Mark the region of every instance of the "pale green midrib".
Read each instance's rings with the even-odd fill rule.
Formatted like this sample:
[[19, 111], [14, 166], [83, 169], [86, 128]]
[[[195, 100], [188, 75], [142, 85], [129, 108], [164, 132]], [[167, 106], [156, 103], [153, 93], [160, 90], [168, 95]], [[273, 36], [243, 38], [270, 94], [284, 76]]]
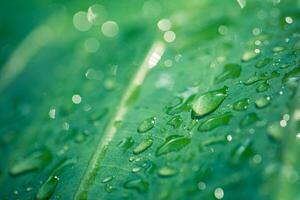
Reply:
[[79, 200], [86, 199], [89, 188], [93, 180], [93, 176], [95, 176], [101, 165], [101, 161], [106, 151], [107, 146], [116, 134], [117, 129], [114, 125], [115, 121], [122, 121], [127, 112], [128, 108], [127, 102], [130, 98], [132, 94], [138, 87], [142, 85], [147, 74], [151, 68], [155, 67], [158, 62], [163, 54], [165, 50], [165, 44], [156, 40], [148, 52], [144, 60], [138, 69], [136, 73], [128, 86], [125, 90], [120, 102], [113, 116], [108, 123], [107, 127], [105, 129], [103, 136], [98, 143], [94, 153], [92, 155], [88, 165], [80, 181], [79, 186], [75, 193], [74, 199]]

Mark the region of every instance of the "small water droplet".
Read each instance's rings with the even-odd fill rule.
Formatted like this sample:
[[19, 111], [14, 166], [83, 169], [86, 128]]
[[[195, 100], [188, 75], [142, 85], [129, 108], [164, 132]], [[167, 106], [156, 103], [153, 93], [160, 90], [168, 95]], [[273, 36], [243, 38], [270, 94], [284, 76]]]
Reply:
[[52, 158], [52, 154], [49, 149], [45, 148], [42, 148], [42, 149], [35, 151], [13, 164], [11, 168], [10, 169], [10, 174], [14, 176], [19, 175], [30, 172], [39, 170], [43, 168], [51, 162]]
[[134, 167], [133, 169], [132, 167], [132, 172], [135, 173], [139, 172], [142, 168], [140, 167]]
[[275, 47], [271, 50], [275, 53], [276, 53], [280, 52], [284, 50], [284, 47], [278, 46]]
[[105, 178], [102, 180], [102, 183], [107, 183], [113, 180], [115, 178], [113, 176], [109, 176]]
[[139, 178], [139, 179], [130, 180], [124, 183], [124, 188], [129, 189], [133, 189], [139, 192], [143, 193], [147, 191], [148, 191], [149, 183], [145, 181], [144, 180]]
[[127, 137], [123, 139], [119, 142], [118, 146], [122, 148], [124, 153], [126, 151], [133, 146], [135, 142], [132, 137]]
[[224, 195], [224, 190], [221, 188], [216, 188], [214, 191], [214, 196], [218, 199], [223, 199]]
[[299, 79], [300, 68], [298, 65], [297, 67], [288, 72], [283, 76], [282, 81], [283, 84], [290, 82], [293, 82]]
[[209, 119], [208, 119], [201, 123], [198, 129], [200, 131], [210, 131], [216, 128], [221, 126], [228, 125], [232, 117], [232, 114], [228, 112], [221, 115], [215, 116]]
[[175, 173], [176, 175], [178, 171], [174, 168], [168, 167], [169, 166], [165, 166], [160, 168], [159, 168], [158, 172], [159, 176], [164, 177], [170, 177], [175, 175]]
[[272, 59], [270, 58], [265, 58], [261, 60], [256, 63], [255, 67], [258, 68], [262, 68], [266, 66], [271, 62], [272, 62]]
[[224, 86], [224, 87], [218, 90], [210, 91], [200, 95], [196, 96], [192, 104], [193, 115], [197, 117], [200, 117], [208, 114], [211, 113], [217, 109], [222, 103], [228, 95], [228, 87]]
[[119, 27], [117, 23], [114, 21], [107, 21], [103, 23], [101, 27], [101, 30], [103, 34], [104, 35], [111, 38], [116, 36], [117, 35], [119, 31]]
[[59, 181], [59, 176], [67, 166], [73, 165], [76, 161], [73, 159], [69, 159], [71, 160], [63, 160], [55, 167], [54, 168], [47, 179], [41, 186], [38, 190], [36, 197], [36, 199], [41, 200], [49, 199], [53, 194], [54, 193], [56, 188]]
[[280, 126], [280, 123], [276, 122], [275, 122], [271, 124], [267, 127], [268, 135], [270, 138], [271, 139], [275, 141], [279, 141], [283, 138], [284, 134], [284, 128]]
[[224, 66], [224, 69], [222, 73], [215, 78], [215, 83], [220, 83], [226, 81], [228, 79], [234, 79], [240, 76], [241, 70], [241, 66], [237, 64], [228, 64]]
[[248, 161], [254, 154], [252, 147], [252, 141], [250, 139], [246, 139], [242, 144], [233, 149], [231, 156], [231, 164], [238, 164], [240, 162], [244, 161]]
[[191, 139], [185, 136], [179, 135], [171, 135], [166, 138], [164, 143], [160, 146], [157, 148], [156, 152], [156, 156], [158, 156], [166, 154], [173, 152], [177, 152], [181, 150], [183, 148], [190, 143]]
[[247, 110], [249, 106], [250, 100], [249, 98], [244, 98], [242, 99], [241, 99], [237, 101], [233, 104], [233, 109], [237, 111], [242, 111]]
[[179, 115], [177, 115], [173, 117], [167, 122], [167, 124], [172, 126], [172, 127], [176, 129], [176, 128], [180, 127], [183, 121], [182, 117]]
[[268, 81], [263, 81], [265, 82], [261, 82], [258, 86], [257, 85], [256, 92], [258, 92], [258, 93], [267, 91], [270, 87], [270, 83], [269, 85]]
[[134, 154], [139, 154], [145, 151], [152, 146], [153, 142], [153, 141], [152, 139], [148, 139], [144, 141], [143, 141], [136, 147], [135, 148], [133, 151]]
[[139, 125], [137, 129], [137, 130], [139, 133], [143, 133], [147, 132], [152, 129], [155, 125], [156, 121], [156, 118], [155, 117], [152, 117], [148, 118], [142, 121]]
[[271, 97], [269, 96], [265, 96], [258, 98], [255, 102], [256, 107], [259, 108], [264, 108], [268, 106], [269, 104], [270, 106], [271, 101]]
[[246, 51], [242, 56], [241, 60], [244, 62], [248, 62], [256, 58], [261, 54], [254, 51]]
[[109, 184], [109, 183], [105, 185], [105, 191], [109, 193], [111, 193], [113, 190], [114, 189], [111, 184]]
[[88, 20], [87, 13], [82, 11], [80, 11], [76, 13], [73, 17], [73, 24], [76, 29], [80, 31], [88, 31], [91, 27], [91, 25]]
[[256, 113], [252, 113], [254, 112], [250, 113], [244, 116], [240, 122], [240, 126], [243, 127], [245, 127], [253, 124], [259, 120], [259, 118]]
[[90, 23], [95, 25], [99, 25], [104, 22], [104, 21], [106, 17], [106, 11], [104, 7], [102, 5], [98, 4], [95, 4], [93, 5], [88, 8], [87, 17], [87, 18]]

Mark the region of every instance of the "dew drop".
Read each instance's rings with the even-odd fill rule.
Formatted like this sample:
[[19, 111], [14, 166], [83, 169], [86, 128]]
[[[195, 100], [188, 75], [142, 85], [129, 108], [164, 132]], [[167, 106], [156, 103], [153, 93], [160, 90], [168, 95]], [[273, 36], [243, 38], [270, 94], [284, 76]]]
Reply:
[[234, 79], [240, 76], [241, 70], [241, 66], [237, 64], [228, 64], [224, 66], [224, 69], [222, 73], [215, 78], [215, 83], [220, 83], [226, 81], [228, 79]]
[[215, 116], [209, 119], [208, 119], [201, 123], [198, 129], [200, 131], [210, 131], [221, 126], [223, 126], [228, 125], [232, 117], [232, 114], [228, 112], [228, 113], [223, 114], [218, 116]]
[[259, 93], [267, 91], [270, 87], [270, 83], [269, 85], [268, 81], [265, 81], [261, 83], [257, 86], [256, 91], [257, 92]]
[[266, 66], [271, 62], [272, 62], [272, 59], [270, 58], [265, 58], [261, 60], [256, 63], [255, 66], [257, 68], [262, 68]]
[[244, 62], [248, 62], [256, 58], [261, 54], [254, 51], [246, 51], [242, 56], [241, 60]]
[[124, 183], [124, 188], [129, 189], [133, 189], [141, 193], [147, 192], [148, 191], [149, 183], [141, 179], [133, 179], [135, 180], [130, 180]]
[[164, 177], [170, 177], [175, 175], [175, 173], [176, 175], [178, 171], [176, 169], [166, 166], [159, 168], [158, 172], [159, 176]]
[[73, 17], [73, 24], [76, 29], [80, 31], [87, 31], [91, 28], [91, 24], [89, 22], [87, 17], [87, 13], [82, 11], [80, 11], [76, 13]]
[[283, 84], [290, 82], [292, 82], [299, 79], [300, 68], [298, 65], [297, 67], [288, 72], [283, 76], [282, 81]]
[[106, 11], [104, 7], [102, 5], [98, 4], [95, 4], [93, 5], [88, 8], [87, 17], [87, 18], [90, 23], [95, 25], [99, 25], [104, 22], [104, 21], [106, 17]]
[[167, 124], [172, 126], [172, 127], [176, 129], [176, 128], [180, 127], [183, 122], [183, 120], [181, 116], [179, 115], [177, 115], [173, 117], [167, 122]]
[[197, 117], [200, 117], [208, 114], [211, 113], [217, 109], [222, 103], [228, 95], [228, 87], [224, 86], [224, 87], [218, 90], [210, 91], [200, 95], [196, 96], [192, 104], [193, 115]]
[[81, 96], [78, 94], [74, 94], [72, 97], [72, 102], [75, 104], [80, 104], [82, 100]]
[[238, 164], [240, 162], [249, 160], [253, 155], [252, 142], [250, 139], [246, 139], [242, 144], [238, 146], [234, 149], [233, 150], [231, 156], [231, 163], [234, 164]]
[[240, 126], [243, 127], [245, 127], [253, 124], [259, 120], [260, 120], [256, 113], [252, 113], [254, 112], [250, 113], [244, 116], [240, 122]]
[[164, 33], [164, 40], [169, 43], [173, 42], [176, 38], [176, 34], [172, 31], [168, 31]]
[[249, 106], [250, 100], [249, 98], [243, 98], [245, 99], [241, 99], [237, 101], [233, 104], [233, 109], [237, 111], [242, 111], [247, 110]]
[[52, 158], [52, 153], [46, 148], [42, 148], [44, 149], [37, 150], [18, 161], [14, 163], [10, 169], [10, 174], [13, 176], [20, 175], [26, 173], [35, 171], [39, 170], [43, 168], [51, 162]]
[[117, 23], [113, 21], [107, 21], [104, 23], [103, 24], [101, 28], [103, 35], [104, 35], [111, 38], [116, 36], [117, 35], [119, 31], [119, 27]]
[[157, 148], [156, 152], [156, 156], [158, 156], [166, 154], [173, 152], [177, 152], [181, 150], [183, 148], [190, 143], [191, 139], [185, 136], [179, 135], [171, 135], [166, 138], [164, 143], [160, 146]]
[[255, 102], [256, 107], [259, 108], [264, 108], [268, 106], [269, 104], [270, 106], [271, 101], [271, 97], [269, 96], [265, 96], [258, 98]]
[[109, 176], [105, 178], [102, 180], [102, 183], [107, 183], [113, 180], [115, 178], [113, 176]]
[[63, 160], [55, 167], [54, 168], [47, 179], [41, 186], [38, 190], [36, 197], [36, 199], [41, 200], [49, 199], [54, 193], [59, 181], [59, 177], [58, 176], [62, 173], [65, 168], [71, 165], [75, 164], [76, 161], [73, 159], [69, 159], [71, 160]]
[[158, 28], [162, 31], [166, 31], [170, 30], [172, 25], [170, 20], [168, 19], [161, 19], [157, 24]]
[[223, 199], [224, 195], [224, 192], [222, 188], [216, 188], [214, 191], [214, 196], [218, 199]]
[[148, 118], [142, 121], [139, 125], [137, 129], [138, 134], [139, 133], [143, 133], [147, 132], [152, 129], [155, 125], [156, 122], [156, 118], [155, 117], [152, 117]]
[[284, 134], [284, 128], [280, 126], [280, 123], [276, 122], [275, 122], [271, 124], [267, 127], [268, 136], [269, 136], [271, 140], [275, 141], [279, 141], [283, 138]]
[[153, 141], [152, 139], [148, 139], [142, 142], [136, 147], [135, 148], [133, 151], [134, 154], [139, 154], [145, 151], [152, 146], [153, 142]]
[[280, 52], [284, 50], [284, 47], [278, 46], [275, 47], [271, 50], [275, 53], [276, 53]]
[[113, 190], [114, 189], [111, 184], [109, 184], [109, 183], [105, 185], [105, 190], [107, 193], [111, 193]]
[[123, 139], [122, 139], [118, 145], [118, 146], [122, 148], [123, 152], [127, 151], [127, 150], [133, 146], [135, 142], [132, 137], [127, 137]]

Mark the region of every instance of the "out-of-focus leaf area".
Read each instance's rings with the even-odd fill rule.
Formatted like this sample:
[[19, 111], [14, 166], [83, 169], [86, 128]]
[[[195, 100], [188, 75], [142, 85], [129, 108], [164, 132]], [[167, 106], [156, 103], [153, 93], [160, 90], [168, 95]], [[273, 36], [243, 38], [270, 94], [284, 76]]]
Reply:
[[60, 199], [64, 200], [133, 199], [166, 200], [198, 199], [211, 200], [215, 199], [234, 200], [300, 200], [300, 90], [298, 86], [300, 73], [300, 0], [139, 0], [60, 1], [55, 0], [1, 1], [0, 15], [0, 200]]

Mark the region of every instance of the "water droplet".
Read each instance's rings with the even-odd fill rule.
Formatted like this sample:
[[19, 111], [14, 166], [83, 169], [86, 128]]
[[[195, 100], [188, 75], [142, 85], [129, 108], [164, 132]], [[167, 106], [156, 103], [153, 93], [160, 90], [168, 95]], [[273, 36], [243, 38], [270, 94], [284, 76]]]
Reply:
[[270, 106], [271, 101], [271, 97], [269, 96], [265, 96], [258, 98], [255, 102], [256, 107], [259, 108], [264, 108], [268, 106], [269, 104]]
[[275, 141], [279, 141], [283, 138], [284, 134], [284, 128], [280, 126], [280, 123], [276, 122], [275, 122], [271, 124], [267, 127], [268, 136], [271, 137], [269, 138]]
[[155, 125], [156, 121], [156, 118], [155, 117], [152, 117], [148, 118], [142, 121], [139, 125], [137, 129], [137, 130], [139, 133], [143, 133], [147, 132], [152, 129]]
[[248, 62], [256, 58], [261, 54], [254, 51], [246, 51], [242, 56], [241, 60], [244, 62]]
[[168, 19], [161, 19], [157, 24], [158, 28], [162, 31], [166, 31], [170, 30], [172, 25], [170, 20]]
[[102, 180], [102, 183], [107, 183], [113, 180], [115, 178], [113, 176], [109, 176], [105, 178]]
[[102, 72], [100, 70], [96, 70], [92, 68], [90, 68], [90, 70], [89, 68], [85, 74], [86, 78], [90, 80], [102, 80], [103, 76]]
[[88, 8], [87, 17], [87, 18], [90, 23], [95, 25], [99, 25], [104, 22], [104, 21], [106, 17], [106, 11], [104, 7], [102, 5], [98, 4], [95, 4], [93, 5]]
[[265, 58], [261, 60], [256, 63], [255, 67], [258, 68], [262, 68], [266, 66], [271, 62], [272, 62], [272, 59], [270, 58]]
[[222, 73], [215, 78], [215, 83], [219, 83], [223, 82], [228, 79], [234, 79], [240, 76], [241, 70], [241, 66], [237, 64], [228, 64], [224, 66], [224, 69]]
[[232, 117], [232, 114], [228, 112], [228, 113], [223, 114], [218, 116], [213, 117], [209, 119], [208, 119], [201, 123], [198, 129], [200, 131], [210, 131], [216, 128], [221, 126], [228, 125]]
[[51, 119], [55, 119], [56, 115], [56, 109], [54, 108], [52, 108], [50, 109], [48, 114]]
[[252, 141], [250, 139], [246, 139], [242, 144], [233, 149], [231, 156], [231, 164], [238, 164], [239, 162], [246, 161], [251, 158], [254, 154], [252, 147]]
[[80, 95], [78, 94], [74, 94], [72, 97], [72, 102], [75, 104], [80, 104], [82, 100]]
[[243, 127], [245, 127], [253, 124], [259, 120], [259, 118], [256, 113], [250, 113], [246, 115], [245, 115], [240, 122], [240, 126]]
[[22, 173], [26, 173], [39, 170], [43, 168], [50, 163], [52, 159], [52, 155], [50, 151], [46, 148], [43, 148], [32, 153], [13, 164], [11, 168], [10, 169], [10, 174], [14, 176], [24, 174]]
[[173, 42], [176, 38], [176, 34], [172, 31], [168, 31], [164, 33], [164, 40], [169, 43]]
[[300, 68], [298, 65], [297, 67], [288, 72], [283, 76], [282, 81], [283, 84], [290, 82], [294, 82], [294, 81], [299, 79]]
[[166, 123], [172, 126], [173, 128], [177, 128], [180, 127], [183, 121], [182, 117], [179, 115], [177, 115], [173, 117]]
[[132, 172], [135, 173], [139, 172], [142, 168], [140, 167], [134, 167], [133, 169], [132, 167]]
[[171, 135], [166, 138], [164, 143], [160, 146], [157, 148], [156, 152], [156, 156], [158, 156], [166, 154], [173, 152], [177, 152], [181, 150], [183, 148], [190, 143], [191, 139], [185, 136], [179, 135]]
[[123, 152], [127, 151], [127, 150], [133, 146], [135, 142], [134, 141], [132, 137], [128, 137], [126, 138], [122, 139], [124, 140], [119, 141], [121, 142], [117, 145], [123, 149]]
[[130, 180], [124, 183], [124, 188], [131, 189], [133, 189], [139, 192], [143, 193], [148, 191], [149, 183], [141, 179], [133, 179], [135, 180]]
[[105, 191], [109, 193], [111, 193], [113, 190], [114, 189], [111, 184], [109, 184], [109, 183], [105, 185]]
[[257, 93], [258, 91], [258, 93], [267, 91], [270, 87], [270, 83], [269, 85], [268, 81], [265, 81], [261, 83], [257, 86], [256, 91]]
[[228, 95], [228, 87], [224, 86], [224, 87], [218, 90], [212, 91], [207, 92], [196, 97], [192, 103], [192, 107], [193, 113], [194, 116], [199, 117], [206, 115], [216, 110], [222, 103]]
[[180, 99], [180, 101], [176, 104], [172, 106], [170, 106], [166, 108], [166, 112], [168, 115], [172, 115], [177, 114], [181, 112], [187, 112], [191, 110], [191, 105], [193, 100], [195, 96], [196, 95], [193, 95], [189, 96], [186, 100]]
[[214, 196], [218, 199], [222, 199], [224, 196], [224, 192], [222, 188], [216, 188], [214, 191]]
[[170, 177], [175, 175], [175, 173], [176, 175], [178, 171], [176, 169], [166, 166], [159, 168], [158, 172], [159, 176], [164, 177]]
[[73, 165], [76, 161], [72, 159], [73, 160], [64, 160], [59, 163], [58, 164], [52, 171], [46, 181], [42, 184], [37, 193], [36, 198], [36, 199], [41, 200], [49, 199], [53, 194], [54, 193], [56, 188], [59, 181], [59, 177], [58, 177], [67, 166]]
[[233, 109], [237, 111], [242, 111], [247, 110], [249, 106], [250, 100], [249, 98], [245, 98], [240, 100], [239, 100], [234, 103], [233, 105]]
[[85, 141], [86, 141], [88, 134], [87, 134], [83, 132], [78, 132], [80, 133], [77, 133], [74, 139], [75, 143], [79, 143], [79, 144], [84, 142]]
[[103, 24], [101, 28], [103, 35], [104, 35], [111, 38], [116, 36], [117, 35], [119, 31], [119, 27], [117, 23], [113, 21], [107, 21], [104, 23]]
[[284, 50], [284, 47], [278, 46], [275, 47], [271, 50], [275, 53], [276, 53], [280, 52]]
[[139, 154], [145, 151], [152, 146], [153, 142], [153, 141], [152, 139], [148, 139], [144, 141], [139, 144], [133, 151], [134, 154]]
[[91, 25], [88, 20], [87, 13], [82, 11], [80, 11], [76, 13], [73, 17], [73, 24], [76, 29], [80, 31], [88, 31], [91, 27]]

